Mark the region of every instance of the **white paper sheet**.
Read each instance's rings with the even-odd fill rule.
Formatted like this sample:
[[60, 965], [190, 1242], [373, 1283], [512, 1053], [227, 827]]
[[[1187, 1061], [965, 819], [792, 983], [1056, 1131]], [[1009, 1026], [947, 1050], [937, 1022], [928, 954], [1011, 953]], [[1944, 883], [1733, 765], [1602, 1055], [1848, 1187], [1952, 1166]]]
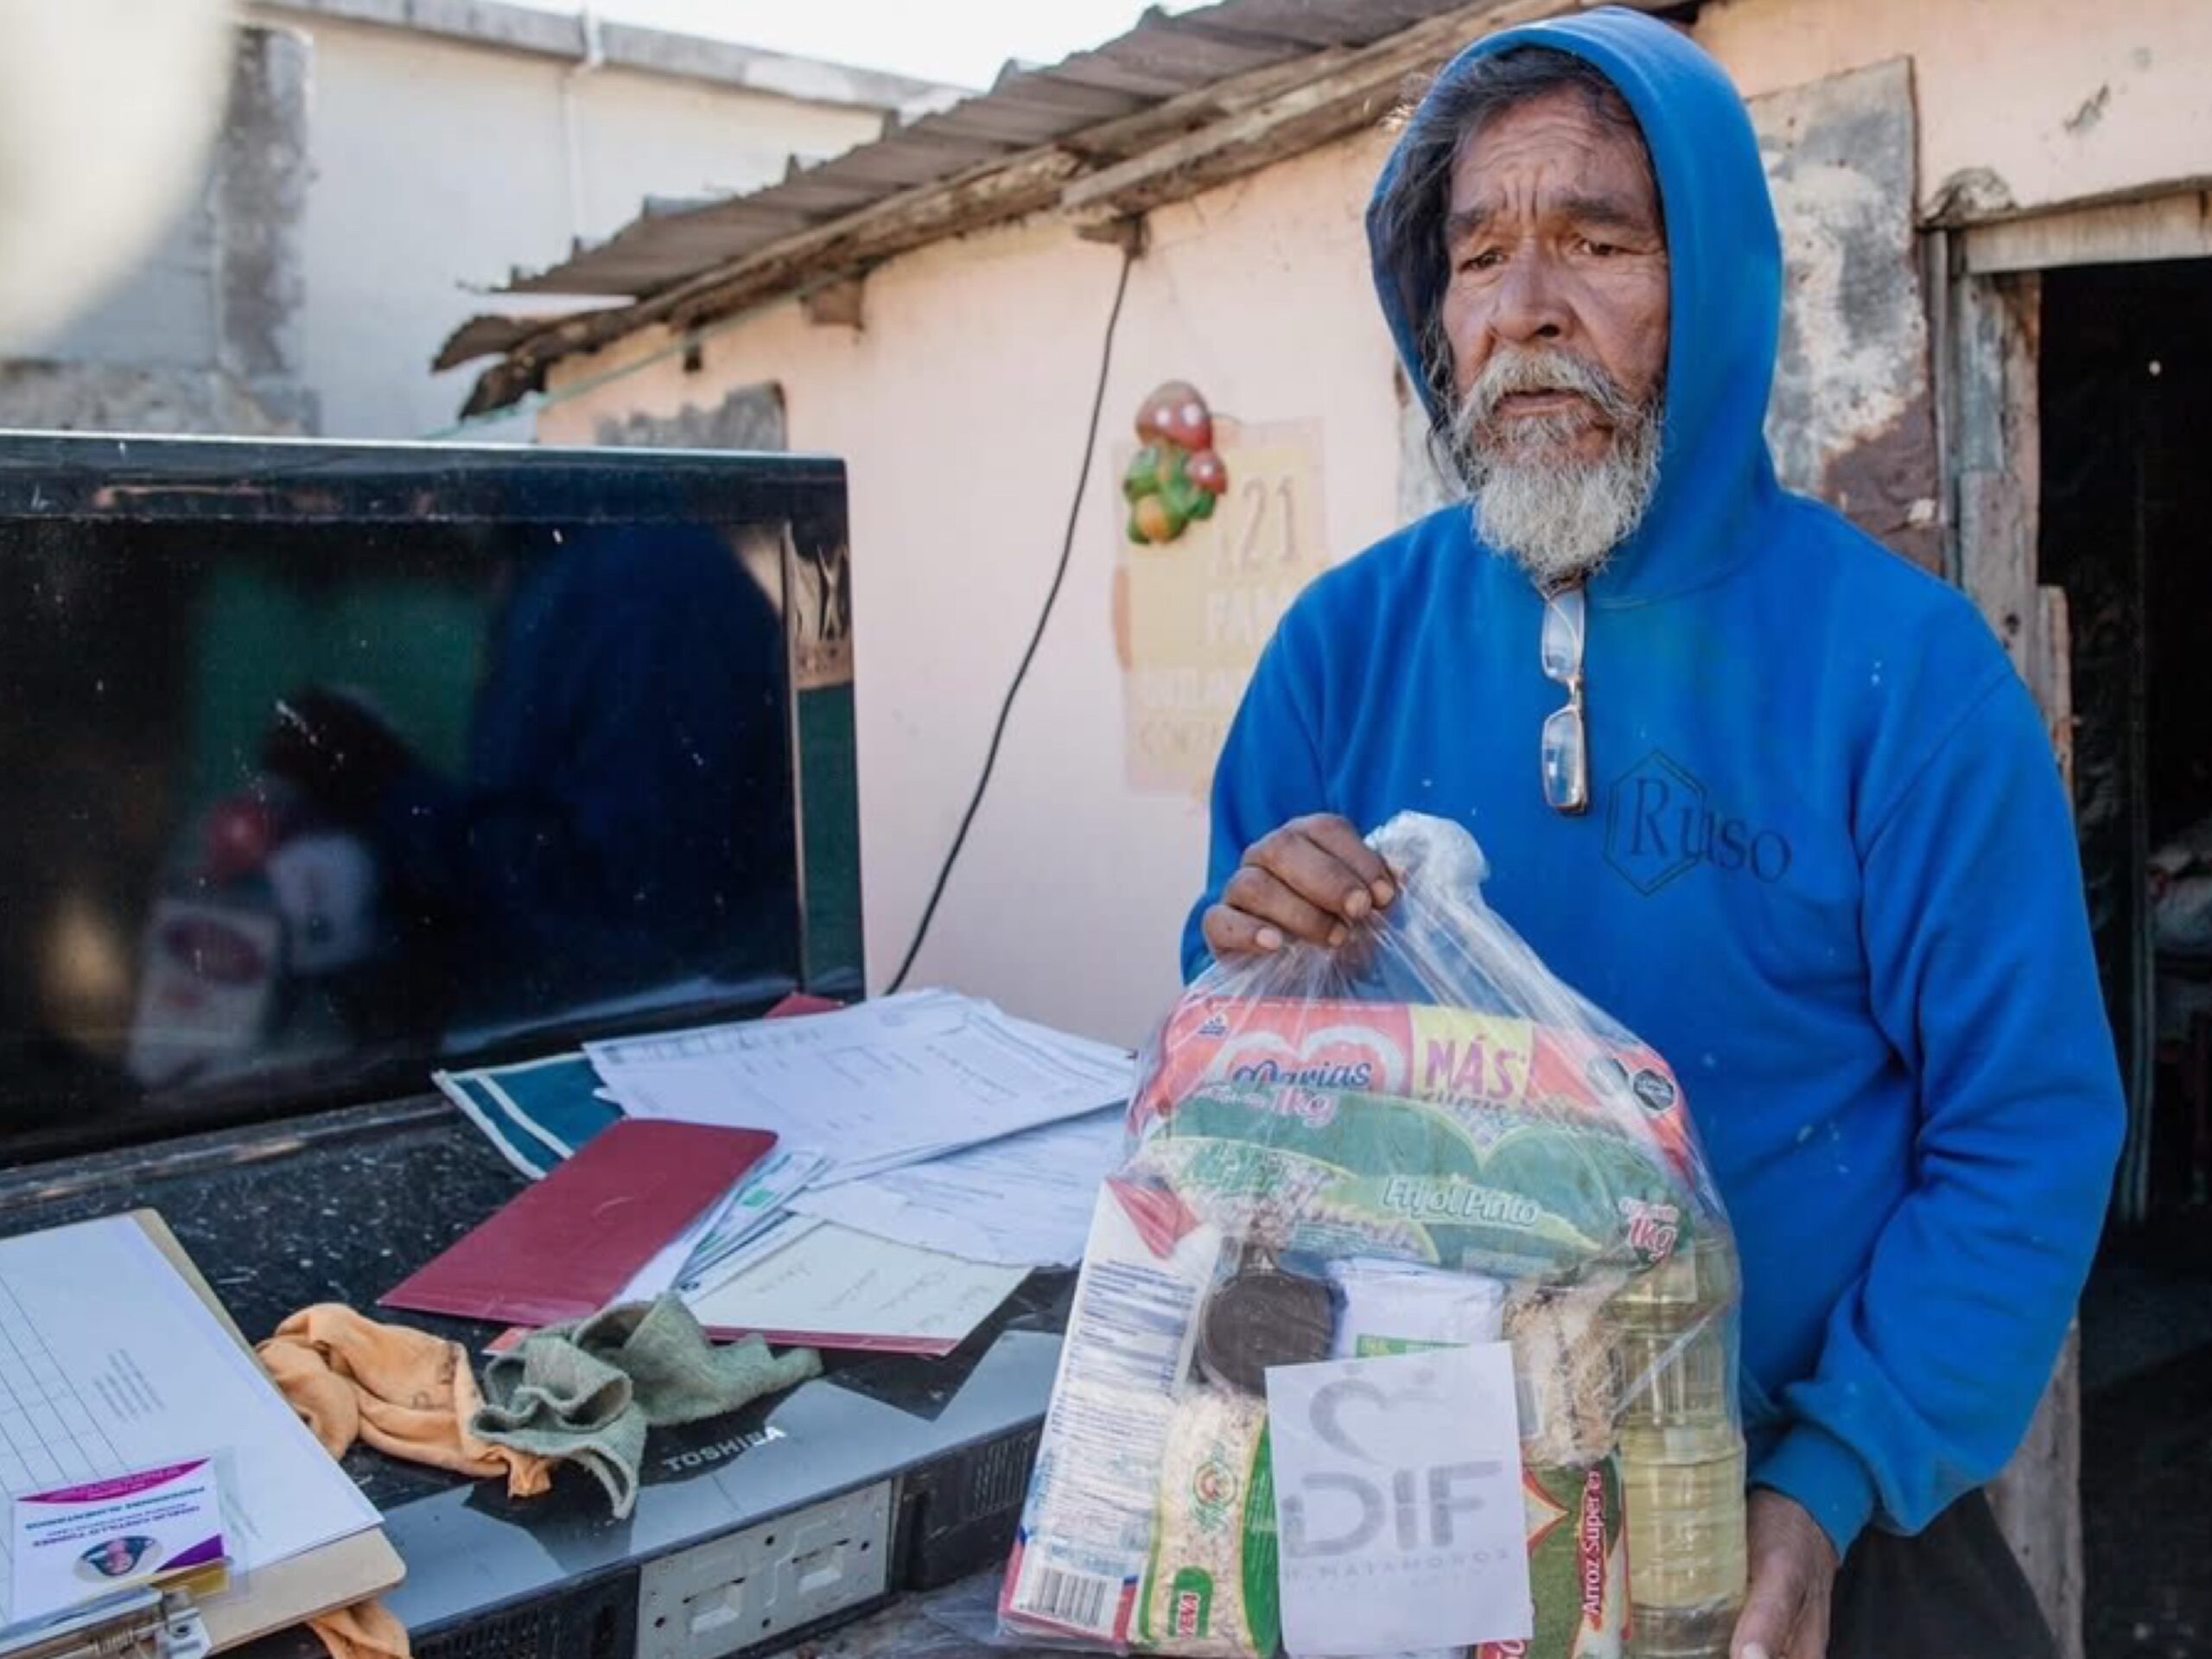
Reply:
[[1510, 1345], [1496, 1343], [1420, 1354], [1270, 1368], [1265, 1376], [1281, 1552], [1279, 1574], [1284, 1644], [1292, 1656], [1372, 1655], [1528, 1640], [1533, 1630], [1518, 1422]]
[[857, 1346], [913, 1343], [956, 1346], [1020, 1286], [1027, 1270], [973, 1263], [829, 1224], [820, 1224], [753, 1267], [690, 1302], [702, 1323], [715, 1330], [809, 1334]]
[[792, 1202], [793, 1210], [867, 1233], [984, 1263], [1031, 1267], [1069, 1266], [1081, 1260], [1100, 1183], [1119, 1165], [1123, 1150], [1124, 1114], [1111, 1109], [877, 1175], [803, 1193]]
[[[245, 1573], [375, 1526], [378, 1513], [312, 1437], [255, 1363], [225, 1331], [138, 1225], [118, 1217], [0, 1241], [0, 1497], [211, 1453], [223, 1461], [227, 1547]], [[7, 1605], [0, 1603], [0, 1630], [11, 1622]], [[0, 1572], [0, 1597], [13, 1564]]]
[[1013, 1019], [988, 1003], [943, 992], [923, 992], [803, 1019], [752, 1022], [588, 1045], [587, 1053], [630, 1114], [770, 1131], [785, 1144], [823, 1148], [837, 1160], [820, 1184], [855, 1179], [1124, 1102], [1133, 1079], [1133, 1061], [1114, 1049]]

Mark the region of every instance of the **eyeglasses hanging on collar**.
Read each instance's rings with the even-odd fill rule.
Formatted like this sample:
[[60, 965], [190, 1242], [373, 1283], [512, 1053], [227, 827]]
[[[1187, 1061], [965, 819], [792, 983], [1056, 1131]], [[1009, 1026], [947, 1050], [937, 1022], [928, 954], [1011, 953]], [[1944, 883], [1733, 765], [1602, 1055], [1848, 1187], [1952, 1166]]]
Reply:
[[1573, 816], [1586, 812], [1590, 801], [1588, 745], [1584, 685], [1586, 613], [1585, 591], [1578, 582], [1546, 594], [1541, 649], [1544, 675], [1567, 690], [1567, 702], [1547, 718], [1542, 728], [1541, 760], [1546, 800], [1558, 813]]

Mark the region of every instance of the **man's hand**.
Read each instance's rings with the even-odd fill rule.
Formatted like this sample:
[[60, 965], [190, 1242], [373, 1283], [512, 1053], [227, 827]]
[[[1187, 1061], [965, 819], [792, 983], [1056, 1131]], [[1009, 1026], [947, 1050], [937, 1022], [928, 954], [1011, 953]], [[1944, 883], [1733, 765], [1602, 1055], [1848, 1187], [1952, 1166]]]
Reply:
[[1825, 1659], [1829, 1630], [1831, 1593], [1840, 1562], [1825, 1530], [1799, 1503], [1777, 1492], [1759, 1489], [1750, 1495], [1748, 1518], [1749, 1591], [1731, 1646], [1731, 1659]]
[[1349, 940], [1352, 926], [1395, 900], [1395, 887], [1383, 861], [1341, 817], [1315, 816], [1296, 820], [1255, 842], [1203, 920], [1203, 936], [1217, 961], [1279, 950], [1293, 938], [1332, 949]]

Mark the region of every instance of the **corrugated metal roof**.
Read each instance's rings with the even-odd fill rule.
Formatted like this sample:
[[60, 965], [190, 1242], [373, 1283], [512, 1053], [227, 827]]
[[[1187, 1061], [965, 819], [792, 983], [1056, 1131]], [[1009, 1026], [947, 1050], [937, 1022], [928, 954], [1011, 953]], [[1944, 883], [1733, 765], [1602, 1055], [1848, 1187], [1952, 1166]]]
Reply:
[[648, 212], [602, 243], [578, 246], [569, 258], [542, 272], [515, 274], [506, 292], [639, 297], [767, 248], [779, 239], [912, 189], [1058, 141], [1250, 71], [1287, 63], [1331, 48], [1366, 47], [1427, 19], [1467, 7], [1468, 0], [1219, 0], [1218, 3], [1173, 16], [1151, 11], [1128, 35], [1047, 67], [1009, 72], [990, 91], [887, 132], [885, 137], [743, 196], [671, 212]]
[[[1433, 67], [1466, 40], [1514, 22], [1586, 8], [1608, 0], [1224, 0], [1173, 17], [1154, 11], [1120, 39], [1046, 67], [1010, 67], [992, 90], [897, 128], [880, 139], [745, 195], [704, 203], [658, 203], [614, 236], [539, 274], [517, 274], [509, 292], [588, 296], [622, 301], [550, 323], [538, 332], [486, 353], [497, 330], [462, 331], [439, 354], [441, 370], [485, 354], [499, 356], [472, 391], [464, 416], [498, 410], [543, 385], [550, 365], [654, 324], [680, 329], [856, 273], [928, 243], [1057, 206], [1089, 219], [1136, 216], [1379, 118], [1406, 89], [1405, 76]], [[1609, 0], [1662, 13], [1693, 11], [1698, 0]]]

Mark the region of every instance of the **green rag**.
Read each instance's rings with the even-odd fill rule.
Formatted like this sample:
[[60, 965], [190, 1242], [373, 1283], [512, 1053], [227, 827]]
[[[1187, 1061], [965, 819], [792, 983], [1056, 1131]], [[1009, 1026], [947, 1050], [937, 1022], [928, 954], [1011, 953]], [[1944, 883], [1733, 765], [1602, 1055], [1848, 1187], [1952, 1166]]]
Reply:
[[627, 1518], [634, 1506], [648, 1430], [713, 1418], [820, 1375], [821, 1361], [812, 1350], [797, 1349], [775, 1356], [758, 1337], [718, 1350], [680, 1299], [665, 1295], [654, 1302], [613, 1306], [582, 1321], [543, 1329], [489, 1363], [471, 1431], [479, 1440], [541, 1457], [580, 1464], [605, 1487], [618, 1519]]

